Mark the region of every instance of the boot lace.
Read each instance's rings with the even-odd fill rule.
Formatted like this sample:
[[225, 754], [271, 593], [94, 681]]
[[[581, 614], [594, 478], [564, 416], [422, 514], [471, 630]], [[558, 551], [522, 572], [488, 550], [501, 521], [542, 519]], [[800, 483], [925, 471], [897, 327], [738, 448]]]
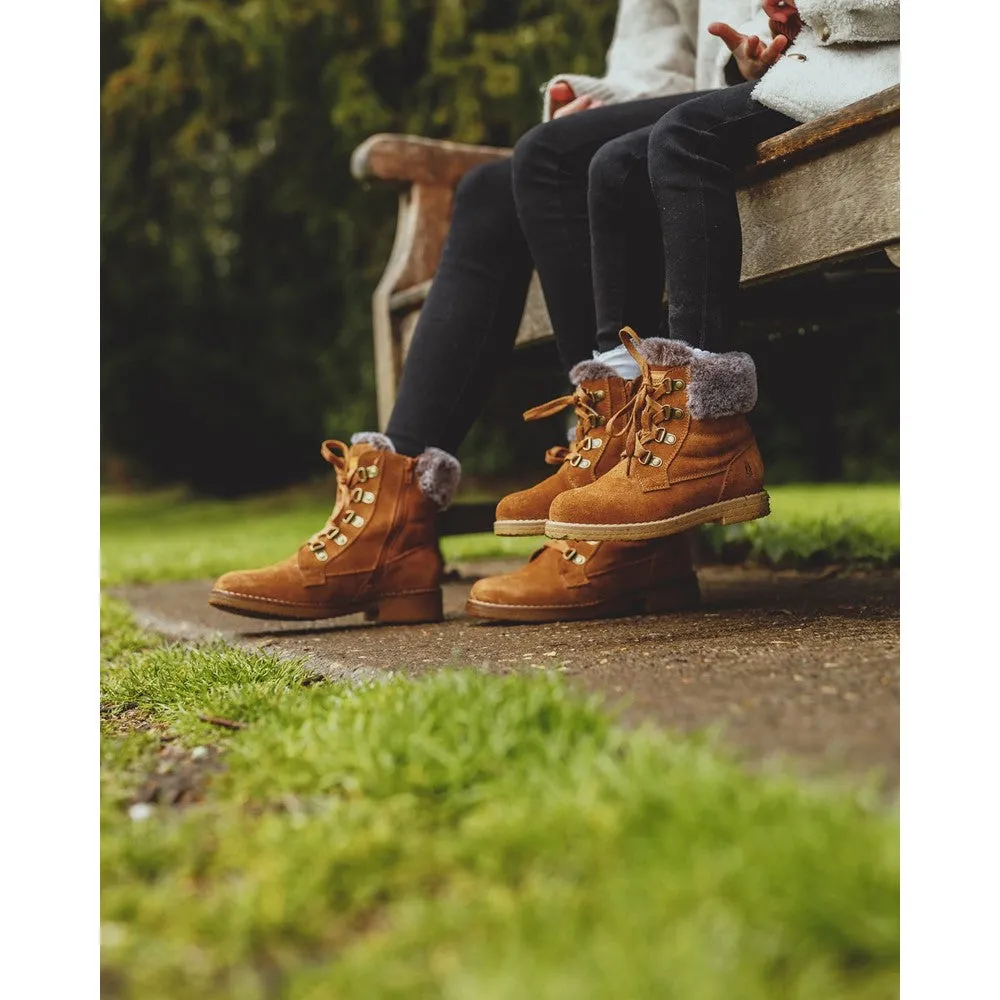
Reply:
[[339, 440], [328, 439], [321, 446], [321, 456], [333, 467], [337, 483], [334, 507], [323, 528], [313, 534], [306, 543], [319, 561], [325, 561], [328, 557], [325, 546], [327, 541], [333, 541], [339, 546], [347, 545], [348, 537], [343, 530], [347, 525], [358, 529], [365, 524], [365, 517], [350, 505], [371, 505], [375, 499], [374, 492], [365, 488], [365, 484], [378, 476], [378, 466], [361, 464], [359, 455], [350, 454], [349, 446]]
[[626, 436], [622, 459], [636, 458], [641, 464], [655, 466], [662, 464], [662, 460], [648, 449], [647, 445], [655, 443], [673, 444], [677, 438], [662, 425], [671, 420], [684, 418], [684, 409], [674, 407], [666, 397], [686, 387], [683, 380], [665, 378], [661, 384], [653, 384], [649, 365], [638, 349], [641, 340], [632, 328], [626, 327], [620, 331], [621, 342], [640, 367], [640, 375], [633, 395], [608, 421], [608, 431], [614, 437]]
[[576, 414], [578, 425], [577, 434], [568, 446], [553, 446], [546, 451], [545, 460], [548, 465], [560, 465], [565, 462], [584, 468], [590, 467], [591, 461], [582, 452], [600, 448], [604, 444], [601, 436], [592, 436], [591, 432], [605, 425], [605, 417], [593, 406], [604, 398], [604, 390], [587, 390], [578, 385], [572, 394], [565, 395], [525, 411], [523, 417], [525, 421], [532, 421], [554, 415], [572, 406]]

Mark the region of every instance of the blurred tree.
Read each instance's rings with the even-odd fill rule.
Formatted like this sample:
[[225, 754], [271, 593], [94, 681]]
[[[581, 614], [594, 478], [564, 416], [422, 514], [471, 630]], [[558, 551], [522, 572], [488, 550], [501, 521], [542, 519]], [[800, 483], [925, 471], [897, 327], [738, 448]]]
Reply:
[[102, 0], [102, 424], [105, 451], [123, 458], [133, 475], [145, 481], [182, 480], [201, 491], [228, 494], [284, 485], [315, 472], [318, 437], [374, 425], [369, 299], [391, 244], [396, 208], [392, 192], [365, 192], [349, 176], [350, 151], [373, 131], [400, 131], [508, 146], [540, 116], [539, 84], [557, 71], [600, 71], [613, 20], [616, 0], [582, 3], [562, 0], [242, 0]]

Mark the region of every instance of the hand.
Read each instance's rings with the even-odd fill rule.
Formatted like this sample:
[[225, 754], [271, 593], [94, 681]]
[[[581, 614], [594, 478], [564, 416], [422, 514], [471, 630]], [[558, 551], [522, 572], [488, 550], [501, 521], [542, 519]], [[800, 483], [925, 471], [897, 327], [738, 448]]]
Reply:
[[575, 96], [571, 86], [565, 81], [560, 80], [553, 83], [549, 89], [550, 106], [553, 110], [552, 115], [554, 119], [585, 110], [603, 106], [603, 102], [588, 95]]
[[757, 35], [744, 35], [724, 22], [714, 22], [707, 27], [709, 33], [720, 38], [731, 52], [741, 74], [748, 81], [759, 80], [780, 57], [789, 44], [789, 39], [783, 34], [779, 35], [766, 47]]
[[797, 37], [802, 27], [802, 22], [796, 6], [795, 0], [764, 0], [762, 8], [769, 19], [769, 26], [774, 36], [785, 36], [790, 43]]

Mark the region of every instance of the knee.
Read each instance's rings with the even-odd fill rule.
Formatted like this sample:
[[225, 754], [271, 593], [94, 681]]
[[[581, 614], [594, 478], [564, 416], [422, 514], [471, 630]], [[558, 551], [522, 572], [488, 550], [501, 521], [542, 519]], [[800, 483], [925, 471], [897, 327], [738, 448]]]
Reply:
[[591, 196], [606, 194], [619, 189], [624, 182], [636, 161], [635, 153], [624, 139], [611, 140], [599, 149], [591, 159], [588, 170], [588, 190]]
[[552, 151], [548, 138], [548, 132], [552, 124], [547, 122], [538, 124], [522, 135], [514, 145], [512, 160], [512, 180], [516, 199], [522, 194], [530, 191], [539, 178], [545, 175], [553, 161]]
[[453, 212], [471, 211], [482, 214], [487, 206], [500, 205], [511, 200], [511, 165], [508, 159], [478, 165], [467, 172], [460, 180], [455, 191]]
[[669, 159], [683, 150], [688, 143], [694, 131], [692, 117], [685, 104], [680, 104], [672, 109], [657, 122], [650, 133], [648, 145], [648, 153], [651, 169], [656, 163]]

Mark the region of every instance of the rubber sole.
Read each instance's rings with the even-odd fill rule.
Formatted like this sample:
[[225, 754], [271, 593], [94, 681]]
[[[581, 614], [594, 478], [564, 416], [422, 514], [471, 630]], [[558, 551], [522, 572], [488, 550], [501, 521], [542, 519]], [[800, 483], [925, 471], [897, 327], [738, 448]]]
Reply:
[[544, 536], [546, 522], [543, 518], [539, 520], [503, 520], [494, 522], [493, 531], [496, 536]]
[[549, 537], [560, 539], [617, 540], [623, 541], [652, 539], [677, 534], [702, 524], [719, 522], [724, 525], [750, 521], [768, 516], [770, 511], [768, 494], [763, 491], [759, 493], [723, 501], [687, 512], [667, 519], [629, 524], [593, 524], [571, 523], [547, 520], [544, 533]]
[[693, 572], [690, 576], [640, 593], [619, 595], [611, 599], [584, 604], [549, 605], [501, 604], [478, 601], [471, 598], [467, 601], [466, 612], [473, 617], [500, 622], [533, 623], [585, 620], [647, 614], [658, 614], [696, 609], [700, 604], [700, 593], [697, 578]]
[[207, 602], [219, 610], [246, 617], [271, 620], [310, 621], [335, 618], [363, 612], [366, 619], [384, 624], [415, 624], [440, 622], [444, 619], [442, 595], [440, 590], [381, 596], [364, 601], [334, 607], [299, 604], [212, 589]]

